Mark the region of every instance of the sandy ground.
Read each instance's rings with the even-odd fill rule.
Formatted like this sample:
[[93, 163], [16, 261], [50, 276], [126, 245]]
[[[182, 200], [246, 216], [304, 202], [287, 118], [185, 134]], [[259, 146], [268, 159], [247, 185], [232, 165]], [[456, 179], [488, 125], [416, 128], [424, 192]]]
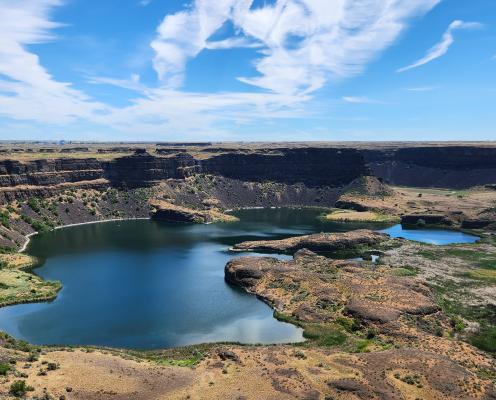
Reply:
[[[222, 360], [216, 348], [195, 368], [159, 366], [148, 362], [139, 362], [96, 351], [89, 353], [81, 350], [52, 352], [42, 356], [28, 368], [19, 365], [20, 369], [29, 374], [28, 383], [37, 389], [28, 396], [42, 398], [47, 394], [56, 399], [120, 400], [213, 399], [251, 400], [266, 399], [282, 400], [287, 399], [403, 399], [414, 400], [420, 398], [425, 400], [490, 398], [492, 389], [474, 375], [468, 375], [448, 360], [433, 353], [412, 353], [393, 350], [387, 352], [355, 355], [316, 349], [299, 350], [289, 346], [257, 347], [240, 347], [232, 346], [228, 348], [236, 356], [237, 360]], [[45, 369], [45, 361], [58, 363], [59, 368], [37, 376], [37, 371]], [[0, 382], [0, 393], [5, 393], [10, 382]], [[428, 374], [429, 368], [439, 368], [443, 375]], [[408, 384], [404, 382], [408, 376], [415, 376], [418, 383]]]

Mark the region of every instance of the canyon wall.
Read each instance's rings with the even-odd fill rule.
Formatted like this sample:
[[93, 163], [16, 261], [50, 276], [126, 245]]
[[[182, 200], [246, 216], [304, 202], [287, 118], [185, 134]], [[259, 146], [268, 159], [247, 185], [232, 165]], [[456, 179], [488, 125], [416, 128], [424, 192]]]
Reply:
[[41, 186], [54, 185], [69, 182], [78, 182], [98, 179], [103, 177], [104, 172], [102, 163], [94, 159], [63, 159], [43, 160], [37, 160], [23, 163], [13, 160], [0, 161], [0, 188], [18, 186]]
[[460, 189], [480, 185], [496, 183], [496, 147], [472, 146], [461, 146], [428, 146], [388, 149], [366, 149], [361, 151], [367, 165], [373, 174], [388, 183], [395, 185], [421, 187], [434, 187]]
[[157, 155], [152, 155], [142, 150], [133, 155], [107, 160], [96, 158], [57, 158], [21, 162], [14, 159], [0, 161], [0, 201], [7, 201], [17, 197], [25, 198], [31, 195], [42, 195], [48, 186], [52, 191], [70, 186], [100, 187], [104, 186], [137, 188], [152, 186], [165, 179], [182, 179], [200, 172], [248, 182], [260, 182], [269, 181], [287, 184], [301, 183], [308, 187], [322, 187], [339, 188], [364, 175], [372, 174], [393, 185], [428, 187], [463, 188], [479, 185], [496, 183], [496, 147], [486, 146], [378, 146], [368, 144], [354, 147], [285, 147], [273, 148], [267, 147], [225, 149], [204, 148], [201, 153], [188, 151], [164, 155], [162, 147]]
[[112, 186], [133, 188], [151, 186], [167, 179], [183, 179], [187, 176], [199, 171], [199, 163], [189, 154], [185, 154], [181, 153], [174, 156], [166, 157], [156, 157], [146, 153], [138, 153], [132, 156], [123, 157], [103, 164], [103, 177], [109, 180]]
[[201, 162], [201, 167], [204, 172], [241, 180], [257, 182], [264, 181], [271, 181], [290, 184], [303, 183], [310, 187], [322, 186], [337, 187], [347, 184], [359, 177], [369, 173], [363, 157], [356, 149], [316, 148], [301, 148], [299, 149], [278, 149], [274, 151], [244, 154], [240, 153], [228, 153], [216, 155]]
[[40, 189], [49, 186], [55, 190], [59, 187], [65, 189], [72, 184], [100, 187], [106, 182], [108, 186], [123, 188], [149, 187], [167, 179], [182, 179], [197, 173], [213, 174], [243, 181], [259, 182], [268, 181], [288, 184], [301, 183], [309, 187], [340, 187], [363, 175], [368, 174], [368, 169], [361, 154], [353, 149], [340, 149], [287, 149], [266, 153], [252, 153], [234, 152], [215, 155], [205, 159], [197, 159], [190, 154], [181, 152], [177, 154], [159, 157], [140, 151], [133, 155], [114, 159], [109, 161], [101, 161], [95, 158], [81, 159], [70, 159], [40, 160], [24, 162], [12, 161], [0, 161], [0, 201], [11, 200], [17, 194], [23, 199], [31, 193], [40, 194]]

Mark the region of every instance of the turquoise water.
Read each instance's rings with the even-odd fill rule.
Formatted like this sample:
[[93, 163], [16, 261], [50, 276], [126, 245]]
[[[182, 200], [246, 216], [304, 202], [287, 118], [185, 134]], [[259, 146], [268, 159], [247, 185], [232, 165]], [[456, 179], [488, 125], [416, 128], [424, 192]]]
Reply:
[[[27, 251], [43, 261], [35, 272], [45, 279], [62, 281], [63, 289], [55, 300], [48, 303], [24, 304], [0, 309], [0, 329], [18, 338], [37, 344], [95, 345], [128, 348], [154, 349], [217, 341], [237, 341], [245, 343], [276, 343], [302, 341], [302, 329], [274, 320], [272, 310], [261, 301], [224, 281], [224, 267], [227, 261], [244, 254], [231, 254], [226, 250], [234, 244], [246, 240], [278, 238], [324, 231], [345, 231], [371, 225], [326, 223], [317, 220], [318, 210], [300, 210], [273, 209], [269, 210], [243, 210], [236, 213], [241, 219], [240, 223], [197, 225], [173, 225], [149, 221], [129, 221], [86, 225], [59, 230], [34, 237]], [[390, 233], [402, 236], [415, 235], [425, 239], [446, 242], [462, 240], [470, 241], [474, 238], [451, 231], [404, 231], [392, 226]], [[384, 225], [376, 225], [375, 229], [385, 229]], [[280, 255], [284, 260], [291, 257]]]

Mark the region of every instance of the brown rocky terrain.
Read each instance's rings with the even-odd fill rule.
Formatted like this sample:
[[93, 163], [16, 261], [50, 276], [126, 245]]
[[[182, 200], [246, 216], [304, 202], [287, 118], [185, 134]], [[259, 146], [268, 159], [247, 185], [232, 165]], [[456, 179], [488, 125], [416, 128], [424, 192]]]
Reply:
[[[226, 267], [226, 279], [257, 295], [275, 307], [278, 312], [304, 327], [306, 336], [320, 344], [330, 343], [359, 347], [361, 351], [376, 351], [391, 346], [408, 350], [401, 354], [409, 354], [412, 360], [427, 354], [451, 360], [467, 370], [475, 373], [494, 374], [496, 366], [492, 357], [457, 339], [452, 322], [436, 302], [436, 293], [420, 280], [405, 276], [396, 268], [382, 263], [378, 265], [329, 260], [306, 250], [301, 250], [295, 254], [293, 261], [280, 261], [272, 258], [244, 257], [231, 261]], [[384, 398], [397, 398], [393, 394], [370, 392], [358, 382], [349, 382], [340, 389], [352, 392], [363, 390], [361, 398], [378, 396]], [[352, 335], [340, 337], [341, 327]], [[360, 332], [364, 332], [361, 343], [352, 334], [360, 336]], [[385, 360], [389, 358], [380, 351]], [[490, 384], [492, 396], [494, 387]], [[430, 373], [423, 371], [424, 376]]]
[[[153, 364], [128, 357], [113, 355], [105, 351], [55, 351], [40, 355], [37, 361], [30, 363], [18, 356], [19, 369], [30, 376], [26, 381], [36, 389], [30, 395], [46, 398], [47, 394], [53, 398], [104, 400], [111, 399], [125, 400], [132, 399], [250, 399], [384, 399], [388, 400], [421, 398], [428, 400], [461, 399], [494, 399], [494, 391], [485, 381], [443, 356], [432, 352], [390, 349], [382, 352], [349, 354], [325, 349], [296, 349], [290, 346], [263, 347], [215, 346], [204, 353], [203, 359], [194, 369]], [[47, 370], [48, 363], [55, 363], [57, 369]], [[40, 369], [47, 373], [38, 375]], [[0, 383], [0, 388], [8, 385]]]
[[324, 233], [301, 236], [278, 240], [249, 241], [240, 243], [233, 246], [232, 250], [237, 251], [251, 251], [266, 252], [293, 253], [303, 248], [313, 251], [317, 251], [321, 253], [330, 253], [342, 250], [348, 250], [352, 251], [361, 248], [374, 246], [382, 242], [388, 238], [388, 235], [373, 231], [367, 230], [356, 230], [344, 233]]

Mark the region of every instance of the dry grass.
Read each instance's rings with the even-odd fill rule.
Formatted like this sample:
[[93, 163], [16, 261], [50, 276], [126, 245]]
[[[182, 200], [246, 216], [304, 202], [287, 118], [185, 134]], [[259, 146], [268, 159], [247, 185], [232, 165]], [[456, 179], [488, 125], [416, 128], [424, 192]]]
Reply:
[[395, 216], [383, 214], [375, 212], [369, 211], [360, 212], [351, 210], [335, 210], [330, 213], [325, 215], [323, 218], [328, 221], [345, 222], [397, 222], [401, 219]]

